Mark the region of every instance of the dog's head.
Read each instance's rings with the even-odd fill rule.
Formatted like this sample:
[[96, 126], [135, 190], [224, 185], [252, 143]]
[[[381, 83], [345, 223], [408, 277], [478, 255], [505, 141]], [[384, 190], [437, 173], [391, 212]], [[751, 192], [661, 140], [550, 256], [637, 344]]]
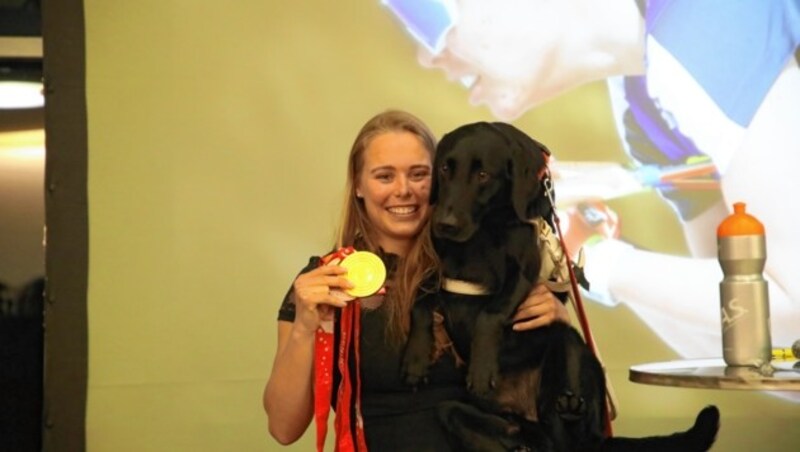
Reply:
[[478, 122], [462, 126], [446, 134], [439, 143], [434, 164], [434, 177], [431, 193], [431, 203], [437, 205], [433, 214], [433, 232], [438, 237], [462, 243], [469, 239], [487, 218], [506, 222], [510, 214], [522, 221], [539, 216], [548, 217], [552, 208], [545, 194], [542, 180], [550, 150], [510, 124], [495, 122]]

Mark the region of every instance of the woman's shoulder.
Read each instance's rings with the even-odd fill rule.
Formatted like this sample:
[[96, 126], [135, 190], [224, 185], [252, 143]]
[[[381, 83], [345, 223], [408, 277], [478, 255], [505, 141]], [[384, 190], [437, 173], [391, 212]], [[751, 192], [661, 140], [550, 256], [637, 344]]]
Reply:
[[[282, 301], [279, 309], [278, 318], [279, 321], [284, 321], [293, 322], [295, 317], [296, 310], [295, 306], [293, 285], [290, 285]], [[299, 275], [308, 272], [320, 265], [321, 260], [321, 256], [310, 256], [306, 265], [296, 274]]]

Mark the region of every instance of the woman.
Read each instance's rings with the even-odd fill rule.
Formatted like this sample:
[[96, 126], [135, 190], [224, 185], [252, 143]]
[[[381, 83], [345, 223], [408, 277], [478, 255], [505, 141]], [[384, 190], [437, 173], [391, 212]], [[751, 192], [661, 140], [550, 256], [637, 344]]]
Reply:
[[[337, 247], [352, 245], [357, 249], [375, 252], [383, 258], [389, 270], [386, 295], [362, 299], [360, 355], [361, 403], [367, 445], [374, 450], [450, 450], [446, 436], [436, 421], [434, 408], [439, 402], [460, 397], [465, 393], [464, 374], [453, 353], [443, 352], [432, 367], [428, 384], [414, 391], [401, 380], [400, 364], [409, 323], [409, 314], [417, 289], [431, 286], [437, 274], [437, 261], [427, 228], [430, 211], [429, 200], [435, 139], [429, 129], [417, 118], [405, 112], [391, 110], [376, 115], [364, 125], [353, 144], [348, 163], [347, 191]], [[338, 266], [318, 266], [319, 259], [314, 258], [296, 279], [280, 310], [278, 326], [278, 348], [270, 377], [262, 399], [269, 419], [269, 431], [278, 442], [288, 445], [300, 438], [310, 423], [313, 415], [314, 345], [315, 332], [323, 321], [333, 318], [335, 308], [344, 307], [347, 302], [336, 296], [336, 290], [351, 288], [344, 269]], [[535, 328], [559, 320], [569, 321], [566, 309], [546, 288], [537, 285], [515, 315], [515, 329]]]

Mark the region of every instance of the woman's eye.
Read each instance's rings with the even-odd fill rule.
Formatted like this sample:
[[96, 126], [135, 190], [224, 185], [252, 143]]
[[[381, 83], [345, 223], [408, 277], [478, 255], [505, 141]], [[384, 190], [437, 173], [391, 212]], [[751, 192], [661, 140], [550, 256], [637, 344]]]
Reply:
[[378, 174], [374, 177], [380, 181], [387, 182], [392, 180], [392, 175], [390, 174]]
[[410, 177], [412, 181], [420, 181], [425, 179], [429, 177], [430, 175], [429, 171], [416, 171], [418, 172], [413, 172]]

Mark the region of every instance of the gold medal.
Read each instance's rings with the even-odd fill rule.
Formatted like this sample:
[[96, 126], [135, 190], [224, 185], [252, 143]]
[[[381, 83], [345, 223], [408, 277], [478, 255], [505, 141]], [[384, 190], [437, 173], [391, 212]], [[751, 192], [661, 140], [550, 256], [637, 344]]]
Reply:
[[372, 295], [383, 287], [386, 276], [386, 269], [381, 259], [373, 253], [364, 251], [357, 251], [345, 257], [339, 265], [348, 270], [346, 277], [354, 286], [350, 289], [346, 290], [346, 293], [354, 297], [366, 297]]

